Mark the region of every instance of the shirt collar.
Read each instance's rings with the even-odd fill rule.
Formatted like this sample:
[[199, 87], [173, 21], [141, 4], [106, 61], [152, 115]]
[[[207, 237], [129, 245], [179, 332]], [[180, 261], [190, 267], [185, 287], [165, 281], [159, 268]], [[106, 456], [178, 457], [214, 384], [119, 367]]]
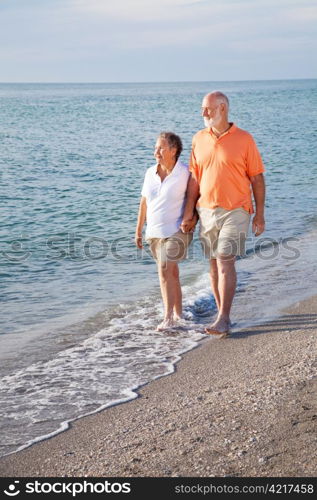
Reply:
[[[228, 134], [234, 133], [235, 132], [237, 128], [234, 122], [229, 122], [231, 125], [229, 129], [220, 136], [219, 137], [218, 139], [223, 137]], [[206, 132], [216, 138], [215, 134], [207, 127], [205, 130]]]
[[[175, 164], [172, 170], [169, 175], [173, 175], [171, 174], [175, 173], [175, 171], [179, 169], [181, 163], [179, 159], [178, 159]], [[155, 174], [158, 175], [157, 166], [155, 168]]]

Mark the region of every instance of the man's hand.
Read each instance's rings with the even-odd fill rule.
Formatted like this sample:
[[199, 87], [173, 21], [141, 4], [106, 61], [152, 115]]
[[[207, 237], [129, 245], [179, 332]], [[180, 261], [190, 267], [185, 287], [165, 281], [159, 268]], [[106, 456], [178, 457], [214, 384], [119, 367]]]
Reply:
[[265, 221], [264, 216], [256, 214], [255, 215], [252, 222], [252, 230], [256, 237], [263, 233], [265, 229]]
[[198, 218], [196, 214], [190, 219], [183, 219], [180, 228], [183, 233], [193, 232], [197, 222]]
[[137, 248], [142, 249], [143, 247], [143, 240], [142, 235], [140, 235], [136, 234], [135, 237], [135, 243], [137, 247]]

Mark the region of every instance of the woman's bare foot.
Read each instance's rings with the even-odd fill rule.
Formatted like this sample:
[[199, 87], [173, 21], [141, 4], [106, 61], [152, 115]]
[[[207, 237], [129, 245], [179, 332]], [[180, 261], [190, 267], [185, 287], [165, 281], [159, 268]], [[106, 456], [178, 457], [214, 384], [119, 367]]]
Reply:
[[182, 314], [182, 316], [176, 315], [174, 314], [173, 320], [174, 320], [176, 326], [180, 326], [178, 327], [185, 326], [186, 324], [186, 320]]
[[175, 322], [173, 318], [166, 318], [168, 319], [164, 319], [157, 327], [156, 330], [159, 331], [163, 331], [168, 330], [174, 327], [175, 327]]

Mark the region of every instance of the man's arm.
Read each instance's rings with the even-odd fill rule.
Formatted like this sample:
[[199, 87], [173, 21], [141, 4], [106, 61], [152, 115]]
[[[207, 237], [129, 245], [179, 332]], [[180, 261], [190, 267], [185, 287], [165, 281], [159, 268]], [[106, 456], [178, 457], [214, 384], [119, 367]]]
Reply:
[[252, 223], [252, 230], [255, 234], [256, 237], [262, 234], [265, 229], [264, 209], [265, 199], [265, 181], [262, 173], [255, 176], [250, 177], [251, 184], [256, 207], [256, 211]]
[[197, 200], [199, 196], [199, 185], [197, 181], [191, 176], [188, 183], [186, 197], [187, 199], [184, 212], [183, 219], [181, 225], [181, 229], [184, 233], [188, 232], [193, 228], [196, 223], [198, 219], [197, 214], [195, 214], [195, 209]]
[[140, 202], [138, 216], [137, 224], [135, 234], [135, 243], [138, 248], [141, 249], [143, 248], [142, 239], [142, 232], [143, 228], [146, 218], [147, 209], [146, 198], [142, 196]]

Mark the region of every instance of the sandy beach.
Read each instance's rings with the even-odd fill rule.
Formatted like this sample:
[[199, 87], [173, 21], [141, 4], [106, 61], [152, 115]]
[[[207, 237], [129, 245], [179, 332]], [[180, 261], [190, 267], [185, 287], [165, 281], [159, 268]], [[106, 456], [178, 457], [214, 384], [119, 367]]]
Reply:
[[295, 304], [276, 320], [235, 333], [231, 338], [219, 340], [208, 337], [195, 349], [184, 355], [173, 374], [153, 381], [140, 389], [138, 399], [109, 408], [99, 413], [74, 422], [67, 431], [22, 451], [0, 459], [0, 477], [25, 477], [29, 476], [56, 477], [144, 477], [188, 476], [207, 477], [297, 477], [316, 476], [317, 422], [316, 394], [317, 390], [316, 334], [317, 326], [317, 296]]

